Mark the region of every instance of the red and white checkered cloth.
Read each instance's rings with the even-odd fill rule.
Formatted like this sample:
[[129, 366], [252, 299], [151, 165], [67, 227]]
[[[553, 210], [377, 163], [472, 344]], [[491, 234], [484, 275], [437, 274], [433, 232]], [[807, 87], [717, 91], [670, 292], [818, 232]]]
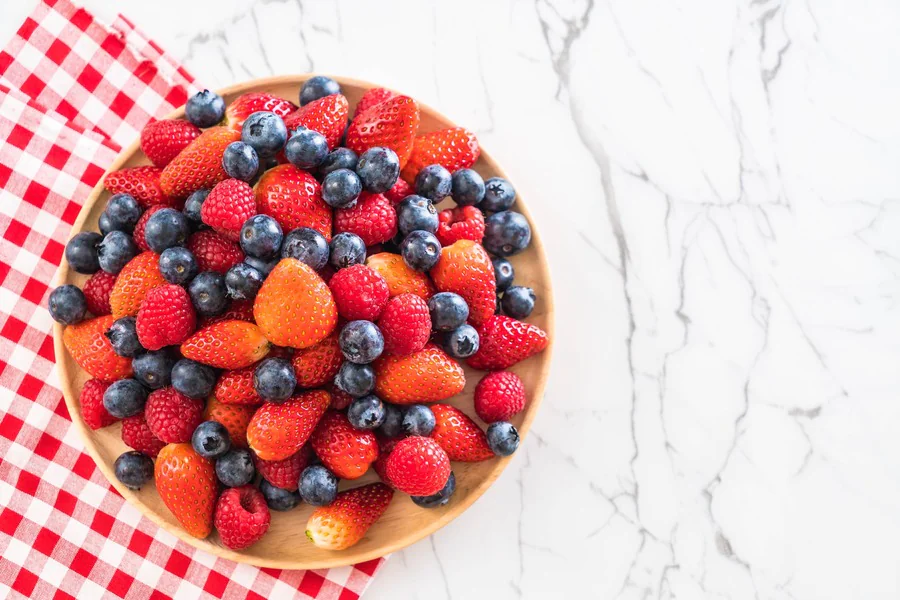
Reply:
[[185, 101], [194, 88], [191, 76], [123, 17], [108, 28], [66, 0], [45, 0], [21, 27], [0, 58], [0, 442], [0, 597], [65, 598], [121, 597], [138, 599], [176, 597], [273, 598], [358, 598], [383, 560], [376, 560], [346, 568], [312, 571], [262, 569], [217, 558], [187, 545], [150, 522], [116, 493], [94, 464], [71, 424], [55, 372], [50, 318], [45, 308], [51, 281], [63, 255], [65, 240], [85, 198], [123, 145], [132, 141], [149, 118], [162, 116]]

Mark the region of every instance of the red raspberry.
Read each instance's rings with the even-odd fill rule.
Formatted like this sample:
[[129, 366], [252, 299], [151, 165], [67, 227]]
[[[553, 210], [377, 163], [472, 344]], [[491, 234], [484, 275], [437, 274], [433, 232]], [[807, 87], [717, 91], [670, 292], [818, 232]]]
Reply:
[[321, 270], [317, 272], [318, 274], [323, 280], [326, 284], [328, 284], [336, 271], [334, 269], [330, 264], [326, 264]]
[[401, 438], [394, 438], [390, 439], [384, 440], [379, 439], [379, 454], [377, 459], [371, 464], [376, 473], [385, 484], [393, 488], [393, 485], [387, 477], [386, 468], [387, 460], [391, 453], [394, 447]]
[[428, 437], [411, 436], [397, 442], [386, 461], [385, 472], [394, 487], [410, 495], [423, 496], [434, 494], [441, 490], [446, 483], [451, 471], [449, 456], [436, 441]]
[[489, 423], [508, 420], [524, 408], [526, 401], [526, 393], [524, 385], [519, 377], [514, 373], [507, 371], [498, 371], [486, 374], [476, 386], [474, 394], [474, 406], [476, 413], [484, 422]]
[[253, 375], [256, 365], [252, 365], [241, 369], [226, 371], [220, 376], [213, 391], [213, 396], [222, 404], [257, 405], [262, 404], [262, 400], [257, 394], [253, 384]]
[[312, 453], [311, 447], [308, 443], [298, 452], [285, 459], [274, 461], [265, 460], [253, 455], [256, 469], [260, 474], [264, 478], [273, 486], [292, 491], [297, 490], [301, 473], [308, 466]]
[[466, 239], [481, 243], [485, 230], [485, 222], [483, 214], [479, 209], [473, 206], [465, 206], [444, 210], [439, 213], [439, 224], [436, 235], [442, 246], [448, 246], [461, 239]]
[[335, 210], [334, 227], [334, 233], [350, 232], [358, 235], [368, 247], [389, 240], [397, 234], [397, 217], [396, 212], [389, 200], [383, 194], [373, 194], [362, 191], [357, 202], [352, 208]]
[[228, 489], [220, 495], [216, 505], [214, 523], [223, 544], [230, 549], [237, 550], [246, 548], [258, 541], [268, 530], [271, 518], [269, 510], [262, 493], [251, 485]]
[[101, 316], [111, 314], [110, 300], [110, 296], [116, 280], [117, 276], [101, 270], [91, 276], [85, 283], [83, 289], [88, 310], [96, 316]]
[[104, 382], [98, 379], [91, 379], [85, 382], [80, 394], [80, 401], [82, 416], [86, 424], [93, 430], [99, 429], [115, 423], [118, 419], [110, 414], [106, 409], [102, 402], [104, 393], [111, 383]]
[[328, 387], [331, 397], [331, 401], [330, 408], [336, 410], [344, 410], [353, 402], [354, 398], [336, 386], [332, 382]]
[[201, 206], [201, 220], [227, 239], [234, 241], [239, 241], [241, 227], [245, 221], [257, 213], [255, 195], [253, 189], [248, 183], [237, 179], [227, 179], [215, 185]]
[[164, 119], [164, 120], [152, 120], [145, 125], [140, 136], [140, 148], [156, 167], [164, 167], [195, 139], [200, 135], [201, 130], [191, 123], [185, 120]]
[[146, 225], [152, 215], [156, 212], [167, 207], [160, 205], [155, 205], [147, 208], [143, 213], [136, 224], [133, 234], [133, 238], [136, 244], [144, 252], [151, 250], [146, 241], [145, 234]]
[[171, 283], [151, 289], [143, 300], [136, 319], [136, 331], [141, 345], [148, 350], [158, 350], [166, 346], [180, 344], [196, 329], [196, 315], [189, 295], [183, 287]]
[[423, 349], [427, 343], [430, 337], [432, 326], [428, 305], [420, 296], [410, 293], [405, 293], [392, 297], [386, 304], [377, 322], [384, 339], [384, 350], [385, 354], [404, 355], [413, 353]]
[[392, 188], [385, 193], [385, 195], [393, 204], [397, 204], [407, 196], [413, 194], [414, 190], [411, 185], [401, 178], [399, 178]]
[[145, 407], [145, 417], [151, 432], [162, 441], [168, 443], [177, 443], [190, 442], [193, 432], [202, 420], [204, 401], [190, 398], [170, 387], [166, 387], [154, 391], [149, 394]]
[[333, 294], [339, 315], [349, 320], [365, 320], [374, 321], [381, 312], [389, 298], [389, 289], [384, 278], [368, 266], [358, 264], [340, 270], [333, 276], [328, 284]]
[[123, 442], [128, 446], [149, 456], [156, 457], [161, 449], [166, 446], [166, 443], [158, 439], [151, 431], [145, 419], [144, 413], [139, 414], [122, 420], [122, 429], [121, 434]]
[[212, 231], [200, 231], [191, 236], [187, 243], [187, 247], [193, 254], [197, 262], [199, 271], [215, 271], [224, 275], [233, 266], [244, 260], [244, 255], [237, 243], [231, 241]]

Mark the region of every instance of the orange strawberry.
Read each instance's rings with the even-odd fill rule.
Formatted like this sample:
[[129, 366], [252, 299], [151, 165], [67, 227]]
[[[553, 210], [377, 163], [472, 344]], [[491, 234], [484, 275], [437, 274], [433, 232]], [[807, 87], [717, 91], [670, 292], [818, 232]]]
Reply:
[[412, 293], [427, 301], [435, 292], [433, 284], [425, 273], [416, 271], [407, 266], [400, 255], [387, 252], [382, 252], [368, 256], [365, 264], [382, 276], [388, 285], [390, 296], [393, 297], [405, 293]]
[[465, 385], [465, 375], [461, 366], [436, 345], [428, 344], [420, 351], [404, 356], [383, 356], [374, 363], [376, 378], [376, 393], [381, 399], [400, 404], [411, 404], [419, 402], [432, 402], [449, 398], [461, 392]]
[[118, 275], [110, 295], [110, 305], [113, 317], [117, 319], [126, 316], [136, 316], [143, 301], [150, 290], [168, 283], [161, 274], [158, 263], [159, 255], [149, 251], [138, 255], [129, 262]]
[[158, 205], [178, 207], [179, 202], [163, 191], [160, 181], [162, 169], [154, 166], [140, 166], [124, 168], [107, 174], [104, 180], [104, 186], [111, 194], [124, 193], [132, 195], [142, 206], [147, 207]]
[[324, 414], [330, 402], [330, 395], [321, 389], [297, 394], [282, 404], [266, 403], [257, 409], [248, 426], [247, 437], [249, 445], [259, 458], [266, 460], [282, 460], [299, 451], [309, 439], [317, 424]]
[[263, 174], [255, 188], [257, 212], [273, 217], [281, 226], [285, 233], [300, 227], [310, 227], [320, 232], [330, 242], [332, 231], [332, 209], [322, 200], [320, 184], [312, 175], [290, 164], [283, 164], [270, 169]]
[[102, 381], [111, 382], [129, 377], [133, 374], [130, 358], [121, 357], [115, 353], [109, 340], [105, 334], [115, 320], [113, 316], [107, 315], [83, 321], [77, 324], [67, 326], [64, 331], [63, 338], [64, 344], [69, 353], [78, 365], [93, 377]]
[[444, 404], [434, 404], [430, 406], [435, 418], [435, 425], [430, 437], [436, 441], [445, 450], [451, 461], [468, 462], [477, 462], [493, 458], [494, 454], [488, 445], [486, 435], [476, 423], [458, 408]]
[[395, 92], [385, 88], [372, 88], [367, 91], [360, 99], [355, 107], [354, 118], [361, 114], [370, 108], [397, 95]]
[[265, 357], [269, 350], [269, 343], [255, 324], [237, 320], [218, 322], [207, 326], [194, 333], [182, 343], [180, 349], [183, 357], [217, 368], [230, 369], [237, 369], [248, 366]]
[[160, 176], [160, 185], [166, 195], [177, 198], [183, 198], [200, 188], [210, 188], [228, 177], [222, 164], [223, 151], [230, 143], [240, 140], [240, 134], [226, 127], [214, 127], [204, 131], [167, 165]]
[[398, 156], [402, 168], [410, 157], [419, 123], [419, 109], [415, 100], [407, 96], [399, 95], [377, 104], [357, 116], [350, 125], [347, 133], [345, 145], [359, 155], [369, 148], [378, 146], [391, 148]]
[[289, 101], [265, 92], [243, 94], [230, 103], [226, 110], [225, 119], [227, 125], [232, 131], [241, 132], [243, 123], [252, 113], [261, 111], [272, 112], [283, 118], [297, 109], [296, 105]]
[[443, 248], [440, 259], [430, 272], [432, 278], [438, 290], [442, 292], [453, 292], [462, 296], [469, 306], [469, 321], [474, 325], [480, 325], [493, 315], [496, 309], [496, 280], [490, 257], [481, 245], [471, 240], [463, 239]]
[[481, 370], [503, 370], [544, 350], [549, 342], [546, 332], [535, 325], [523, 322], [504, 315], [493, 315], [478, 328], [480, 343], [479, 350], [466, 361], [473, 368]]
[[480, 146], [474, 133], [462, 127], [454, 127], [418, 135], [415, 139], [414, 147], [408, 161], [401, 173], [401, 177], [409, 183], [413, 183], [417, 175], [422, 168], [434, 164], [439, 164], [452, 173], [459, 169], [468, 168], [475, 164], [480, 155]]
[[145, 125], [141, 132], [140, 139], [140, 148], [156, 167], [163, 168], [201, 133], [200, 129], [188, 121], [179, 119], [169, 119], [157, 120], [153, 119]]
[[328, 411], [318, 424], [310, 439], [313, 450], [323, 463], [328, 468], [338, 477], [344, 479], [356, 479], [365, 474], [369, 467], [378, 457], [378, 444], [374, 433], [369, 430], [360, 430], [353, 427], [344, 412]]
[[309, 266], [294, 258], [284, 258], [272, 270], [259, 291], [254, 302], [254, 317], [264, 336], [274, 344], [302, 349], [315, 345], [333, 332], [337, 323], [337, 309], [331, 291], [325, 283]]
[[166, 445], [157, 456], [155, 467], [155, 482], [157, 490], [163, 502], [189, 534], [200, 539], [208, 537], [212, 530], [214, 512], [217, 495], [217, 480], [212, 462], [199, 455], [188, 442]]
[[307, 523], [306, 536], [317, 547], [330, 550], [343, 550], [352, 546], [361, 540], [368, 530], [381, 516], [386, 510], [393, 496], [393, 491], [383, 483], [374, 483], [341, 492], [331, 505], [317, 508], [311, 515]]
[[232, 445], [242, 448], [248, 448], [247, 431], [249, 424], [256, 409], [252, 406], [228, 404], [223, 403], [215, 397], [209, 397], [202, 419], [216, 421], [222, 424], [228, 430]]
[[253, 376], [255, 364], [244, 368], [224, 372], [219, 378], [213, 391], [213, 396], [223, 404], [257, 406], [263, 402], [256, 392], [253, 383]]
[[289, 131], [301, 126], [318, 132], [324, 136], [328, 144], [329, 150], [334, 149], [339, 143], [348, 121], [349, 106], [346, 98], [340, 94], [333, 94], [308, 103], [295, 112], [285, 117], [285, 125]]
[[338, 334], [336, 331], [318, 343], [305, 349], [298, 350], [293, 354], [292, 362], [298, 386], [305, 388], [313, 388], [321, 386], [334, 378], [343, 362], [343, 356], [338, 343]]

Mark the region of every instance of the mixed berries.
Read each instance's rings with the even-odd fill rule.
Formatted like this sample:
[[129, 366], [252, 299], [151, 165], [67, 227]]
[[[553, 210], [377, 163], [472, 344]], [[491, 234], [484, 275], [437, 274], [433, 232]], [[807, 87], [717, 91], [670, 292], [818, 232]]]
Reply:
[[[52, 291], [47, 302], [51, 317], [65, 326], [63, 341], [71, 357], [91, 376], [80, 392], [81, 418], [94, 430], [121, 422], [121, 439], [130, 449], [115, 461], [116, 478], [135, 491], [154, 482], [161, 499], [188, 533], [203, 539], [216, 530], [223, 545], [236, 550], [251, 546], [268, 532], [273, 511], [288, 511], [303, 503], [316, 507], [307, 524], [306, 537], [318, 547], [340, 551], [358, 542], [386, 510], [395, 492], [408, 493], [416, 505], [430, 510], [450, 503], [457, 485], [451, 463], [481, 461], [514, 453], [520, 440], [512, 420], [527, 405], [526, 385], [509, 368], [547, 348], [547, 333], [524, 321], [541, 301], [530, 286], [516, 284], [511, 258], [528, 247], [532, 234], [527, 218], [514, 210], [516, 191], [505, 178], [484, 179], [473, 167], [481, 152], [476, 137], [463, 127], [418, 134], [419, 108], [414, 99], [382, 88], [367, 91], [353, 112], [335, 80], [318, 76], [305, 82], [296, 103], [264, 93], [244, 94], [229, 104], [207, 89], [188, 100], [184, 120], [152, 121], [141, 134], [141, 148], [153, 166], [119, 169], [104, 178], [110, 195], [95, 232], [76, 233], [64, 249], [70, 268], [87, 276], [82, 288], [66, 284]], [[483, 424], [445, 401], [463, 392], [467, 380], [462, 364], [488, 372], [475, 387], [473, 411]], [[350, 485], [372, 468], [382, 483]]]

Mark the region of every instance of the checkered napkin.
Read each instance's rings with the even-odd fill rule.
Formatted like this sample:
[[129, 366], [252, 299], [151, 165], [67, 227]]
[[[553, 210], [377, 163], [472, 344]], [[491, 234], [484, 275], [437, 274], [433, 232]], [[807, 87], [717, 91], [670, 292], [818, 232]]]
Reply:
[[377, 560], [346, 568], [312, 571], [262, 569], [221, 559], [187, 545], [141, 516], [137, 509], [123, 500], [99, 472], [71, 425], [55, 371], [50, 318], [45, 308], [51, 281], [64, 252], [64, 242], [84, 200], [123, 145], [133, 140], [149, 117], [160, 117], [182, 103], [194, 89], [191, 76], [123, 17], [107, 27], [66, 0], [45, 0], [21, 27], [0, 58], [0, 442], [0, 597], [65, 598], [121, 597], [138, 599], [176, 597], [273, 598], [358, 598], [382, 562]]

